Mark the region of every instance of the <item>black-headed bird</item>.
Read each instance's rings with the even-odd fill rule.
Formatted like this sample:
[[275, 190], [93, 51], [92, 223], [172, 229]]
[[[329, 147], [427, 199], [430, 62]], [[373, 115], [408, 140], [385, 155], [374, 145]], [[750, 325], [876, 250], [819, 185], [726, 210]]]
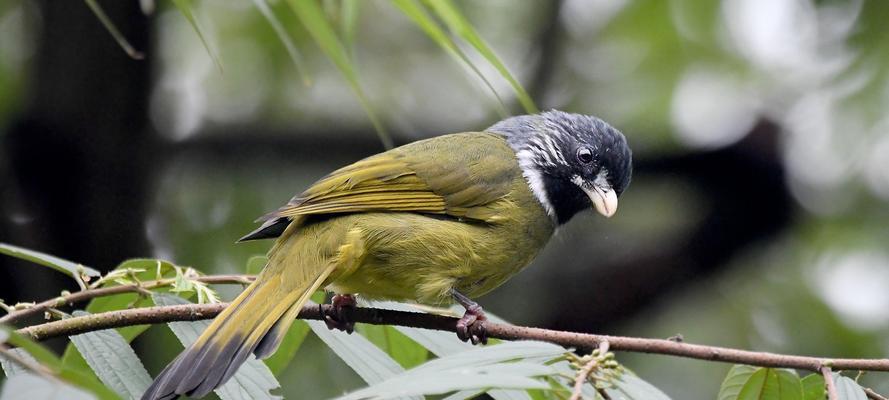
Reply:
[[308, 297], [321, 288], [334, 292], [334, 312], [327, 316], [328, 326], [351, 330], [352, 324], [341, 310], [354, 306], [353, 294], [368, 298], [439, 304], [456, 301], [467, 309], [457, 325], [459, 338], [476, 342], [485, 340], [482, 309], [472, 299], [493, 290], [529, 264], [558, 228], [581, 210], [593, 208], [608, 218], [616, 212], [619, 197], [630, 183], [632, 155], [624, 135], [597, 117], [554, 111], [508, 118], [481, 132], [449, 134], [411, 143], [367, 158], [328, 174], [277, 210], [260, 219], [265, 223], [241, 240], [277, 238], [262, 273], [211, 324], [201, 336], [162, 371], [142, 399], [171, 399], [183, 395], [200, 398], [226, 382], [252, 353], [261, 358], [272, 355]]

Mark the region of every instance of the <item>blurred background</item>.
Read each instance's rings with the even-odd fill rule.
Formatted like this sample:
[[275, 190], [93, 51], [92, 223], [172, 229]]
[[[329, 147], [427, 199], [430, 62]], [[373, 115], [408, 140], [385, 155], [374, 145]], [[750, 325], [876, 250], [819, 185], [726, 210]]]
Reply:
[[[515, 323], [588, 332], [664, 338], [680, 334], [689, 342], [822, 356], [889, 357], [889, 71], [889, 1], [732, 0], [599, 0], [521, 1], [458, 1], [468, 19], [541, 107], [598, 115], [625, 132], [634, 150], [636, 174], [616, 216], [609, 221], [587, 212], [566, 225], [532, 266], [481, 301], [486, 309]], [[145, 59], [129, 59], [84, 2], [9, 0], [0, 3], [0, 240], [109, 270], [128, 257], [160, 257], [210, 273], [242, 273], [248, 258], [266, 251], [271, 243], [233, 244], [254, 227], [251, 220], [278, 206], [330, 170], [384, 149], [351, 87], [280, 0], [267, 2], [293, 39], [301, 63], [298, 70], [271, 26], [251, 1], [192, 1], [193, 11], [211, 50], [207, 51], [183, 14], [162, 0], [148, 16], [137, 1], [102, 1], [108, 16]], [[387, 0], [359, 2], [353, 24], [345, 25], [340, 1], [323, 1], [324, 11], [341, 28], [369, 102], [397, 144], [445, 133], [483, 129], [505, 116], [492, 93], [471, 71], [453, 59]], [[660, 356], [621, 354], [619, 359], [675, 399], [713, 399], [729, 366]], [[362, 386], [356, 376], [316, 339], [310, 338], [288, 370], [284, 394], [297, 398], [320, 398]], [[3, 256], [0, 261], [0, 297], [9, 303], [49, 298], [72, 285], [60, 275]], [[134, 343], [153, 375], [181, 349], [167, 329], [153, 329]], [[468, 46], [466, 52], [504, 100], [509, 114], [523, 113], [508, 83]], [[872, 374], [861, 379], [878, 391], [889, 391], [886, 375]]]

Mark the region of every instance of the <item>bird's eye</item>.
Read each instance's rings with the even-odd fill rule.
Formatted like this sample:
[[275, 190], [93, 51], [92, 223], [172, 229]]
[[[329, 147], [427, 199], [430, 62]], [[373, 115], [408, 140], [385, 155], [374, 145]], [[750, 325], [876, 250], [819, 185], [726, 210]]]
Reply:
[[577, 152], [577, 158], [580, 162], [584, 164], [588, 164], [592, 162], [594, 158], [592, 152], [589, 148], [580, 148]]

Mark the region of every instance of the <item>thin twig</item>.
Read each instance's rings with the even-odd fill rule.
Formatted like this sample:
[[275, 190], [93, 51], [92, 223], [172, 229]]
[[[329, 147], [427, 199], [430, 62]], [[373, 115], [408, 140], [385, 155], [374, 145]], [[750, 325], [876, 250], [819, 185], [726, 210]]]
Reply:
[[832, 369], [829, 365], [825, 364], [820, 367], [819, 370], [822, 375], [824, 379], [828, 395], [828, 400], [839, 400], [835, 382], [833, 378]]
[[867, 397], [872, 400], [889, 400], [885, 397], [877, 393], [871, 389], [869, 388], [863, 388], [864, 391]]
[[[139, 284], [113, 286], [93, 289], [89, 289], [67, 294], [32, 305], [26, 308], [9, 313], [0, 318], [0, 324], [10, 324], [41, 313], [50, 309], [87, 301], [95, 298], [125, 293], [139, 292], [144, 293], [148, 289], [172, 285], [176, 280], [171, 278], [143, 282]], [[250, 283], [256, 277], [252, 275], [213, 275], [191, 278], [197, 281], [212, 284], [239, 284]]]
[[[572, 396], [568, 400], [580, 400], [582, 397], [583, 387], [593, 370], [597, 368], [600, 361], [600, 357], [591, 357], [589, 362], [586, 363], [579, 371], [575, 379]], [[609, 344], [607, 341], [602, 341], [599, 346], [599, 355], [603, 356], [608, 352]]]
[[[889, 371], [889, 359], [834, 359], [749, 351], [729, 348], [676, 342], [667, 340], [577, 333], [494, 323], [489, 321], [484, 323], [489, 337], [507, 340], [538, 340], [581, 349], [595, 349], [603, 342], [608, 342], [612, 351], [620, 351], [659, 354], [695, 359], [769, 367], [791, 368], [819, 372], [824, 365], [829, 365], [835, 370], [850, 370]], [[177, 321], [193, 321], [213, 318], [226, 307], [225, 303], [210, 304], [194, 304], [121, 310], [65, 319], [20, 329], [18, 332], [39, 340], [116, 327]], [[378, 325], [393, 325], [456, 332], [457, 318], [438, 315], [370, 308], [356, 308], [353, 314], [353, 321]], [[298, 317], [304, 319], [322, 319], [321, 311], [329, 309], [330, 305], [316, 306], [304, 306]]]

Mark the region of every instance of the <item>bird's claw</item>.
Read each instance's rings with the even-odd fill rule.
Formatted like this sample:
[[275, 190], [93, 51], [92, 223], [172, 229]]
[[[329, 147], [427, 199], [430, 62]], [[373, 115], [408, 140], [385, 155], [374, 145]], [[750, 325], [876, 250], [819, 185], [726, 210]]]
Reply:
[[322, 312], [326, 326], [333, 331], [335, 329], [344, 331], [350, 334], [354, 332], [355, 323], [352, 319], [352, 313], [356, 307], [356, 301], [354, 295], [342, 294], [338, 294], [333, 296], [331, 303], [331, 307], [327, 308], [327, 312]]
[[474, 345], [480, 344], [487, 344], [488, 339], [485, 324], [487, 318], [482, 308], [476, 304], [476, 305], [467, 308], [463, 316], [458, 321], [456, 325], [457, 334], [459, 339], [465, 342], [470, 342]]

